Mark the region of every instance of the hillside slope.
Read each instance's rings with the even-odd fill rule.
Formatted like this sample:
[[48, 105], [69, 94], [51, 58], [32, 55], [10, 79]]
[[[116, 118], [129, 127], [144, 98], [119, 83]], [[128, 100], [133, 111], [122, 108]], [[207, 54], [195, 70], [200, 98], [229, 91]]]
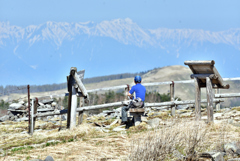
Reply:
[[[188, 67], [177, 65], [173, 66], [170, 66], [159, 68], [154, 69], [148, 72], [142, 76], [143, 80], [142, 83], [160, 82], [169, 81], [190, 80], [190, 76], [192, 73]], [[97, 83], [86, 84], [85, 86], [87, 90], [108, 87], [117, 86], [127, 84], [132, 85], [130, 86], [134, 85], [133, 78], [124, 78], [126, 79], [121, 79], [105, 81]], [[175, 84], [175, 96], [179, 97], [183, 100], [191, 100], [195, 99], [194, 90], [194, 84], [192, 83], [190, 84]], [[239, 81], [227, 81], [230, 85], [230, 89], [227, 90], [223, 89], [219, 91], [222, 93], [238, 93], [240, 88], [240, 86]], [[170, 89], [169, 85], [159, 85], [161, 86], [156, 86], [146, 87], [148, 92], [149, 91], [156, 91], [160, 93], [168, 93]], [[47, 92], [35, 93], [31, 93], [31, 97], [39, 97], [49, 95], [55, 95], [62, 94], [67, 92], [67, 88], [62, 90]], [[0, 99], [9, 100], [22, 98], [28, 96], [25, 94], [12, 94], [8, 96], [4, 96], [0, 97]], [[230, 104], [235, 105], [239, 102], [238, 99], [226, 99], [224, 104], [222, 105], [226, 106], [230, 106]], [[202, 90], [202, 98], [206, 98], [206, 91], [204, 87]], [[117, 91], [121, 91], [123, 90], [119, 90]], [[104, 92], [106, 91], [101, 91]]]

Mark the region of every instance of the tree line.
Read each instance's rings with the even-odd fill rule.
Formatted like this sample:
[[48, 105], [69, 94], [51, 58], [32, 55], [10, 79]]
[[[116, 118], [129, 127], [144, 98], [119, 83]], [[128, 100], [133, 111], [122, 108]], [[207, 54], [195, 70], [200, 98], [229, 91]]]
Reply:
[[[149, 69], [148, 71], [144, 71], [136, 73], [128, 73], [116, 74], [112, 75], [95, 77], [91, 78], [87, 78], [83, 79], [83, 83], [85, 84], [96, 83], [104, 81], [120, 79], [128, 78], [132, 78], [137, 75], [139, 75], [141, 76], [146, 73], [150, 71]], [[64, 83], [54, 84], [36, 85], [31, 85], [30, 88], [30, 92], [45, 92], [59, 90], [67, 88], [67, 84], [66, 82]], [[5, 95], [7, 95], [13, 93], [27, 93], [27, 85], [22, 85], [18, 86], [14, 85], [8, 85], [4, 87], [5, 86], [0, 85], [0, 96]]]

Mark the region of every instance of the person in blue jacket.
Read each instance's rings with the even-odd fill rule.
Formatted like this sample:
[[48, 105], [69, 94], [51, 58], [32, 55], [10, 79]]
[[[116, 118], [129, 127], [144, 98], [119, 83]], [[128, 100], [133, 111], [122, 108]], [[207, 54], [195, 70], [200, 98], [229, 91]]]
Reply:
[[[131, 89], [128, 94], [129, 97], [131, 97], [131, 96], [135, 91], [136, 98], [133, 99], [136, 99], [141, 100], [142, 102], [142, 106], [140, 107], [144, 107], [144, 103], [145, 99], [146, 88], [141, 84], [142, 80], [142, 79], [139, 75], [135, 76], [134, 80], [135, 84]], [[129, 109], [130, 108], [134, 108], [134, 104], [131, 102], [133, 101], [131, 101], [128, 106], [126, 106], [122, 107], [122, 123], [126, 123], [127, 121], [127, 112]]]

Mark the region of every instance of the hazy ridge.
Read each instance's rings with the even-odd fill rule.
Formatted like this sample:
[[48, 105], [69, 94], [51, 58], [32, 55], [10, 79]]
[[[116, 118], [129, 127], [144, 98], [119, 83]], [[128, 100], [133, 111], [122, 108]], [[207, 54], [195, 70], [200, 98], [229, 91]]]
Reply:
[[[189, 68], [182, 66], [176, 65], [174, 66], [168, 66], [166, 67], [153, 69], [142, 75], [143, 80], [142, 83], [159, 82], [169, 81], [190, 80], [190, 76], [192, 72], [191, 72]], [[129, 78], [119, 79], [103, 81], [96, 83], [85, 84], [85, 86], [87, 90], [107, 87], [117, 86], [126, 84], [133, 85], [134, 85], [133, 79], [134, 77]], [[194, 84], [192, 83], [190, 84], [175, 84], [175, 95], [183, 100], [191, 100], [195, 99], [194, 94]], [[240, 85], [240, 81], [227, 81], [229, 82], [225, 82], [230, 84], [230, 89], [227, 90], [225, 89], [220, 90], [221, 93], [239, 93]], [[44, 92], [36, 93], [31, 93], [31, 97], [38, 97], [48, 95], [53, 95], [62, 94], [67, 92], [67, 91], [66, 87], [65, 89], [53, 91]], [[159, 86], [155, 86], [147, 87], [147, 91], [156, 91], [162, 93], [168, 93], [170, 89], [169, 85], [161, 85]], [[221, 105], [226, 106], [236, 106], [240, 102], [238, 98], [235, 98], [231, 99], [225, 99], [225, 102]], [[0, 99], [5, 99], [3, 100], [12, 99], [16, 99], [24, 97], [26, 97], [26, 94], [12, 94], [8, 96], [1, 96]], [[202, 87], [202, 98], [206, 98], [206, 89]]]

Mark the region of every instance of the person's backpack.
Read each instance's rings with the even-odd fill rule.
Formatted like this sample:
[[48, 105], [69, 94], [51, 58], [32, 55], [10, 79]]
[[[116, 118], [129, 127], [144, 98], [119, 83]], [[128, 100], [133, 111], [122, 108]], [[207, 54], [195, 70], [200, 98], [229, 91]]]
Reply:
[[135, 107], [136, 108], [141, 108], [143, 105], [143, 100], [142, 102], [141, 98], [137, 97], [139, 98], [134, 99], [132, 102], [132, 103]]

